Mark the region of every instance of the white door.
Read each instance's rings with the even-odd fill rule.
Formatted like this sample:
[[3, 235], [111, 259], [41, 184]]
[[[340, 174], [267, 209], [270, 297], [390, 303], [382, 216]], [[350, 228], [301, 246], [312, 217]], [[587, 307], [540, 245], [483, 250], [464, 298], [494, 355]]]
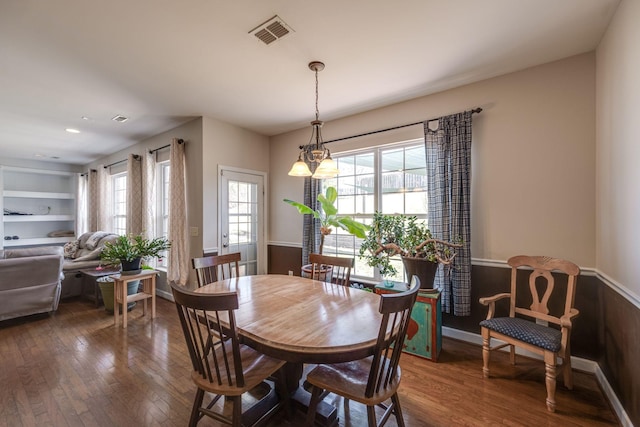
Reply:
[[264, 230], [265, 215], [264, 204], [264, 185], [265, 177], [263, 173], [236, 169], [227, 167], [219, 167], [219, 200], [220, 224], [218, 232], [219, 240], [219, 254], [241, 252], [240, 275], [247, 275], [266, 274], [266, 242]]

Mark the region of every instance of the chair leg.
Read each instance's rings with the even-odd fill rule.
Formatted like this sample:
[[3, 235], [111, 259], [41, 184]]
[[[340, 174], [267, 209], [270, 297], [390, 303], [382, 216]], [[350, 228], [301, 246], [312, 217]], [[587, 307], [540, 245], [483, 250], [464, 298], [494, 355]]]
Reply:
[[510, 361], [512, 365], [516, 365], [516, 350], [514, 345], [510, 345]]
[[231, 400], [233, 405], [232, 414], [232, 427], [242, 427], [242, 395], [238, 395], [240, 396], [226, 397]]
[[368, 427], [377, 427], [377, 422], [375, 412], [375, 405], [370, 405], [372, 406], [367, 406], [367, 411]]
[[397, 392], [392, 395], [391, 399], [394, 406], [394, 412], [395, 414], [398, 427], [405, 427], [402, 411], [399, 398]]
[[573, 380], [572, 375], [571, 356], [568, 342], [564, 352], [564, 357], [562, 358], [563, 366], [563, 379], [565, 387], [572, 391], [573, 387]]
[[556, 404], [555, 400], [556, 378], [556, 358], [555, 353], [545, 352], [544, 358], [545, 364], [545, 372], [546, 370], [545, 379], [547, 394], [546, 403], [548, 411], [555, 412]]
[[320, 400], [321, 395], [323, 391], [320, 387], [312, 386], [312, 392], [311, 397], [308, 408], [305, 426], [312, 427], [314, 423], [315, 419], [317, 406]]
[[491, 341], [489, 329], [483, 327], [482, 330], [483, 345], [482, 349], [483, 363], [483, 377], [488, 379], [489, 375], [489, 371], [490, 351], [490, 341]]
[[190, 427], [195, 427], [199, 421], [200, 415], [200, 408], [202, 405], [204, 394], [204, 390], [198, 388], [194, 401], [193, 405], [190, 419], [189, 424]]

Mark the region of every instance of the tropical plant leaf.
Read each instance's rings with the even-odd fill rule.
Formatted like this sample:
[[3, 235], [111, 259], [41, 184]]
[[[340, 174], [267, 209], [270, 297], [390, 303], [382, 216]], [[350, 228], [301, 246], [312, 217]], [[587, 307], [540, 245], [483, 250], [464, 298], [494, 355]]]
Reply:
[[284, 199], [283, 201], [297, 208], [298, 212], [302, 214], [310, 214], [314, 216], [316, 218], [320, 219], [320, 214], [316, 211], [305, 205], [298, 202], [293, 201], [289, 199]]

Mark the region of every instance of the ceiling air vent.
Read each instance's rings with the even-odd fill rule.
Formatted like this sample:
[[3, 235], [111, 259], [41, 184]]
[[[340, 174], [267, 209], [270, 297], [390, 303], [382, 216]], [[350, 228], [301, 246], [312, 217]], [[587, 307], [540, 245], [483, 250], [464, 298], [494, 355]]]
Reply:
[[248, 33], [252, 34], [267, 45], [285, 36], [293, 31], [281, 18], [276, 15], [258, 26]]
[[126, 121], [129, 119], [126, 117], [121, 115], [117, 115], [112, 118], [113, 121], [121, 123]]

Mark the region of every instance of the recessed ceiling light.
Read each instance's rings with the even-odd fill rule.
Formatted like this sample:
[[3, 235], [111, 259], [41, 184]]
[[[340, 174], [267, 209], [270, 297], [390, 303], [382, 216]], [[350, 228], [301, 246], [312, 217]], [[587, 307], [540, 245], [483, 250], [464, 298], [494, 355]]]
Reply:
[[37, 153], [35, 154], [34, 155], [34, 156], [40, 158], [45, 157], [43, 154]]
[[80, 131], [76, 129], [70, 128], [66, 128], [65, 130], [70, 133], [72, 133], [76, 134], [80, 133]]
[[81, 119], [88, 121], [92, 119], [91, 118], [86, 116], [82, 116]]

